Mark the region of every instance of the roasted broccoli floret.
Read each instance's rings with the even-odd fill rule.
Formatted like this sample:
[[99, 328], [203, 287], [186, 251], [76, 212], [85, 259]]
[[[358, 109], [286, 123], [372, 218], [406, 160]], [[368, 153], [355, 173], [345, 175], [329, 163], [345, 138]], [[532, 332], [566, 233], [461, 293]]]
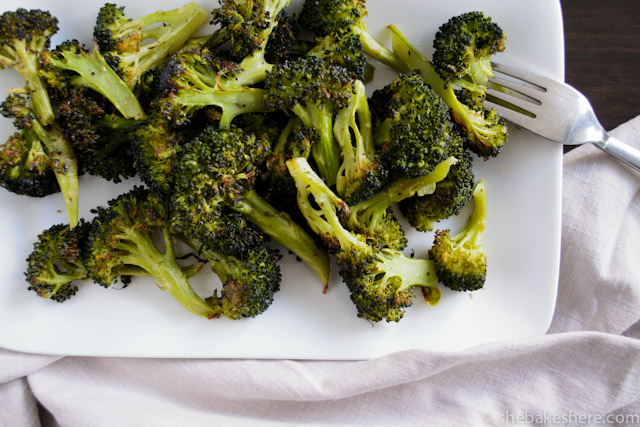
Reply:
[[232, 210], [242, 215], [257, 226], [265, 233], [292, 251], [311, 267], [326, 287], [328, 281], [329, 269], [328, 256], [304, 230], [291, 219], [289, 215], [274, 208], [258, 195], [253, 187], [256, 176], [270, 149], [268, 138], [257, 137], [238, 128], [222, 129], [212, 125], [204, 129], [199, 136], [182, 146], [182, 154], [176, 170], [174, 191], [171, 199], [172, 227], [189, 237], [199, 238], [216, 250], [220, 245], [215, 243], [220, 229], [221, 214], [228, 210]]
[[264, 90], [255, 86], [264, 80], [267, 72], [273, 66], [265, 61], [266, 47], [270, 35], [277, 22], [276, 18], [280, 11], [286, 7], [290, 0], [266, 0], [258, 2], [242, 0], [238, 1], [222, 0], [221, 6], [213, 11], [213, 22], [221, 25], [224, 33], [231, 41], [230, 51], [223, 51], [207, 45], [190, 49], [182, 49], [168, 61], [159, 76], [159, 89], [167, 95], [158, 100], [160, 109], [167, 120], [179, 126], [188, 124], [193, 113], [205, 107], [215, 106], [220, 110], [219, 127], [228, 128], [234, 118], [240, 114], [267, 111], [262, 102]]
[[346, 69], [314, 56], [306, 56], [295, 60], [276, 65], [267, 75], [264, 84], [266, 92], [263, 102], [268, 109], [290, 111], [298, 117], [305, 126], [315, 129], [319, 133], [320, 141], [312, 146], [312, 156], [320, 175], [330, 186], [335, 184], [340, 164], [340, 151], [334, 137], [333, 128], [334, 115], [339, 109], [347, 107], [354, 91], [354, 81]]
[[398, 59], [395, 53], [382, 45], [371, 36], [364, 22], [367, 13], [364, 0], [306, 0], [299, 17], [302, 28], [310, 30], [318, 37], [322, 37], [334, 34], [354, 33], [360, 37], [366, 54], [399, 72], [408, 72], [406, 65]]
[[451, 168], [447, 176], [436, 185], [435, 191], [426, 195], [416, 195], [398, 203], [402, 213], [413, 227], [420, 231], [431, 231], [434, 223], [448, 218], [459, 213], [472, 196], [474, 184], [474, 175], [472, 165], [472, 158], [461, 142], [453, 145], [450, 154], [458, 160]]
[[396, 26], [390, 25], [389, 27], [393, 33], [393, 51], [413, 70], [417, 70], [425, 82], [439, 95], [450, 110], [455, 120], [466, 133], [468, 147], [479, 156], [485, 159], [497, 156], [502, 149], [507, 140], [507, 127], [503, 118], [492, 109], [486, 109], [482, 104], [484, 97], [484, 87], [462, 80], [460, 84], [465, 84], [464, 89], [473, 92], [474, 105], [466, 105], [457, 97], [454, 84], [448, 84], [437, 72], [433, 66], [406, 38]]
[[447, 107], [433, 90], [416, 74], [406, 74], [398, 77], [386, 86], [374, 92], [370, 100], [374, 126], [374, 142], [379, 148], [380, 160], [388, 170], [392, 179], [403, 177], [414, 178], [431, 173], [437, 165], [450, 156], [450, 146], [459, 136], [456, 130], [456, 125], [451, 118]]
[[352, 301], [356, 306], [359, 317], [374, 321], [399, 321], [403, 316], [407, 307], [411, 306], [415, 287], [426, 287], [425, 298], [431, 304], [438, 303], [440, 292], [435, 283], [438, 281], [432, 261], [425, 259], [410, 258], [395, 250], [374, 247], [366, 243], [366, 237], [349, 231], [340, 224], [340, 212], [348, 215], [349, 207], [332, 192], [303, 158], [297, 158], [286, 162], [297, 185], [299, 207], [313, 231], [334, 251], [341, 269], [340, 273], [350, 291]]
[[134, 161], [130, 148], [130, 136], [140, 123], [136, 120], [124, 118], [116, 114], [107, 113], [105, 104], [99, 95], [93, 97], [94, 92], [81, 88], [72, 88], [69, 92], [69, 96], [58, 104], [58, 121], [65, 137], [72, 145], [79, 163], [79, 170], [117, 183], [124, 179], [129, 178], [135, 175]]
[[71, 230], [67, 224], [57, 224], [45, 230], [39, 235], [27, 260], [27, 269], [25, 273], [26, 279], [29, 284], [28, 290], [34, 291], [41, 297], [62, 303], [77, 293], [78, 287], [76, 281], [81, 280], [88, 280], [87, 272], [83, 264], [81, 253], [90, 225], [81, 220], [78, 225]]
[[361, 39], [358, 35], [351, 33], [345, 34], [332, 34], [315, 40], [315, 44], [306, 54], [320, 58], [344, 68], [351, 74], [352, 79], [356, 80], [365, 81], [367, 77], [367, 59]]
[[236, 256], [226, 254], [213, 250], [206, 245], [195, 239], [186, 239], [187, 243], [198, 252], [198, 256], [207, 260], [213, 272], [219, 277], [223, 288], [214, 291], [213, 295], [206, 300], [216, 313], [216, 317], [223, 316], [233, 320], [242, 318], [255, 317], [268, 309], [273, 302], [275, 293], [280, 289], [281, 274], [278, 262], [280, 257], [278, 253], [264, 245], [249, 250], [243, 254]]
[[39, 59], [40, 53], [50, 46], [50, 39], [58, 30], [58, 20], [48, 12], [36, 9], [30, 10], [19, 8], [17, 10], [4, 12], [0, 17], [0, 69], [7, 67], [15, 69], [22, 77], [25, 82], [25, 87], [33, 103], [33, 107], [38, 121], [44, 125], [48, 125], [54, 121], [54, 112], [49, 97], [46, 85], [39, 75], [40, 64]]
[[[34, 111], [29, 107], [29, 96], [12, 92], [0, 106], [0, 112], [3, 116], [13, 119], [14, 124], [21, 132], [6, 148], [11, 149], [12, 145], [19, 148], [18, 154], [24, 159], [33, 159], [35, 163], [23, 163], [27, 169], [15, 169], [17, 165], [14, 153], [3, 150], [9, 163], [2, 166], [7, 168], [2, 179], [12, 179], [5, 187], [10, 190], [15, 189], [25, 193], [46, 195], [51, 189], [50, 181], [46, 178], [46, 161], [42, 156], [41, 147], [49, 160], [50, 167], [54, 174], [59, 188], [63, 195], [71, 229], [78, 224], [78, 167], [76, 158], [71, 145], [65, 138], [55, 122], [46, 128], [39, 122]], [[35, 188], [40, 184], [45, 185], [39, 191]]]
[[135, 19], [127, 18], [124, 12], [124, 6], [120, 6], [110, 3], [105, 4], [99, 11], [94, 30], [94, 37], [105, 60], [118, 74], [130, 88], [136, 87], [143, 75], [148, 71], [162, 65], [166, 57], [180, 49], [192, 34], [203, 24], [207, 21], [209, 14], [203, 7], [191, 1], [180, 8], [168, 11], [156, 11]]
[[309, 49], [309, 43], [300, 38], [300, 27], [295, 16], [289, 14], [286, 10], [282, 10], [277, 17], [277, 23], [270, 35], [265, 48], [265, 59], [268, 63], [273, 64], [280, 63], [303, 56]]
[[481, 180], [475, 187], [473, 194], [474, 208], [463, 230], [454, 236], [450, 236], [450, 232], [448, 229], [436, 231], [433, 245], [429, 252], [429, 257], [434, 263], [435, 269], [442, 284], [455, 291], [473, 291], [483, 287], [486, 279], [487, 260], [481, 245], [482, 236], [485, 228], [486, 214], [486, 193], [484, 180]]
[[435, 36], [434, 43], [433, 66], [443, 79], [449, 83], [455, 85], [456, 81], [464, 79], [479, 85], [486, 85], [488, 78], [494, 76], [490, 61], [492, 55], [504, 51], [506, 36], [500, 27], [482, 12], [474, 11], [452, 17], [449, 21], [441, 26]]
[[429, 174], [415, 178], [399, 178], [390, 182], [375, 193], [372, 197], [357, 204], [349, 207], [349, 213], [342, 222], [345, 227], [350, 230], [366, 237], [370, 245], [400, 250], [406, 246], [407, 240], [399, 223], [392, 210], [392, 205], [413, 197], [432, 193], [443, 180], [447, 177], [450, 170], [456, 165], [457, 161], [456, 157], [450, 157], [441, 163]]
[[372, 120], [364, 84], [357, 79], [354, 83], [354, 92], [345, 108], [338, 110], [333, 127], [336, 142], [340, 148], [341, 156], [341, 162], [336, 179], [336, 193], [349, 204], [352, 205], [368, 199], [387, 181], [388, 176], [387, 169], [379, 162], [373, 140], [372, 129]]
[[[162, 290], [165, 290], [184, 307], [192, 313], [209, 318], [215, 317], [216, 313], [192, 288], [176, 259], [174, 248], [174, 239], [170, 232], [165, 210], [158, 200], [152, 197], [147, 189], [137, 186], [130, 191], [110, 201], [107, 208], [97, 207], [97, 215], [91, 222], [91, 227], [88, 233], [83, 261], [88, 276], [97, 283], [105, 287], [111, 286], [123, 272], [130, 276], [136, 269], [141, 272], [137, 275], [151, 276]], [[157, 232], [163, 237], [160, 247], [154, 239]]]
[[77, 40], [67, 40], [52, 50], [46, 50], [41, 54], [42, 66], [41, 74], [51, 88], [61, 93], [57, 97], [64, 97], [71, 86], [87, 88], [97, 92], [109, 100], [118, 111], [126, 118], [140, 119], [144, 118], [145, 114], [138, 100], [132, 91], [127, 85], [109, 65], [97, 47], [95, 43], [91, 51], [86, 50]]
[[25, 130], [12, 134], [0, 148], [0, 185], [13, 193], [35, 197], [42, 197], [61, 191], [52, 168], [51, 159], [45, 150], [40, 140], [35, 133], [29, 130]]

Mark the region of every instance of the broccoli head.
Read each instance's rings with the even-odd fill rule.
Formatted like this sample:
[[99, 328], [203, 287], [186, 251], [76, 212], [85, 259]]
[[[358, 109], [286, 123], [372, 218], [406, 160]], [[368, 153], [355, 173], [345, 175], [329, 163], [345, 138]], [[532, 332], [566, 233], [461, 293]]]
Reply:
[[81, 255], [83, 246], [89, 230], [89, 224], [81, 220], [78, 225], [71, 230], [67, 224], [57, 224], [45, 230], [39, 235], [27, 260], [27, 269], [25, 273], [26, 279], [29, 284], [28, 290], [34, 291], [41, 297], [61, 303], [75, 295], [78, 290], [76, 281], [88, 279], [86, 270], [83, 264]]
[[406, 308], [411, 306], [415, 287], [426, 287], [425, 298], [432, 304], [438, 303], [440, 292], [436, 285], [438, 281], [432, 260], [410, 258], [395, 250], [375, 247], [366, 243], [366, 237], [345, 229], [340, 222], [340, 216], [349, 213], [348, 205], [334, 194], [310, 166], [304, 158], [290, 159], [287, 164], [297, 186], [299, 207], [310, 227], [331, 249], [336, 255], [340, 268], [340, 273], [348, 288], [359, 317], [372, 321], [399, 321], [404, 315]]
[[314, 56], [306, 56], [282, 64], [278, 64], [268, 73], [264, 83], [266, 94], [263, 100], [264, 105], [270, 110], [275, 111], [279, 110], [290, 111], [298, 117], [305, 126], [315, 129], [320, 136], [320, 141], [312, 147], [312, 155], [320, 175], [331, 185], [335, 184], [340, 164], [340, 151], [334, 138], [333, 127], [334, 115], [338, 109], [347, 107], [354, 90], [354, 81], [348, 71], [344, 68]]
[[194, 2], [190, 2], [180, 8], [169, 11], [155, 11], [135, 19], [127, 18], [124, 12], [124, 6], [120, 6], [110, 3], [105, 4], [99, 11], [94, 31], [94, 37], [100, 50], [106, 61], [117, 73], [130, 88], [137, 86], [143, 76], [147, 71], [152, 70], [163, 64], [164, 60], [183, 46], [190, 36], [203, 24], [207, 21], [209, 14], [204, 8]]
[[356, 80], [365, 81], [367, 72], [367, 58], [365, 54], [361, 39], [358, 35], [352, 33], [342, 34], [334, 33], [315, 40], [314, 44], [306, 55], [317, 57], [344, 68], [351, 74], [352, 79]]
[[15, 69], [22, 77], [25, 82], [25, 87], [34, 104], [33, 108], [38, 119], [44, 126], [54, 122], [54, 113], [47, 90], [47, 85], [40, 76], [39, 71], [40, 67], [39, 60], [40, 53], [49, 47], [51, 38], [58, 30], [58, 20], [47, 11], [35, 9], [30, 10], [19, 8], [14, 11], [8, 11], [0, 15], [0, 69], [7, 67]]
[[254, 183], [264, 161], [270, 150], [270, 141], [265, 136], [260, 137], [237, 128], [221, 129], [215, 126], [208, 126], [195, 138], [182, 147], [182, 153], [176, 169], [174, 193], [170, 201], [172, 216], [172, 227], [191, 237], [200, 238], [217, 250], [220, 246], [216, 241], [220, 226], [220, 221], [229, 221], [223, 215], [225, 211], [231, 210], [240, 214], [258, 227], [269, 236], [282, 244], [298, 256], [314, 270], [326, 287], [328, 281], [329, 269], [328, 256], [304, 230], [285, 213], [277, 210], [258, 195], [254, 188]]
[[[137, 186], [130, 191], [110, 201], [107, 208], [97, 207], [97, 215], [91, 222], [91, 227], [88, 233], [83, 261], [88, 276], [97, 283], [108, 288], [125, 272], [129, 275], [131, 271], [139, 270], [141, 275], [153, 277], [160, 289], [165, 290], [186, 309], [195, 314], [209, 318], [215, 317], [216, 313], [191, 287], [185, 274], [177, 262], [174, 249], [174, 239], [170, 232], [165, 210], [158, 200], [152, 197], [147, 189]], [[155, 233], [162, 234], [162, 245], [158, 246], [154, 238]]]
[[435, 36], [434, 43], [433, 65], [436, 70], [445, 81], [455, 84], [457, 80], [466, 79], [476, 84], [485, 85], [493, 73], [490, 61], [493, 54], [504, 51], [506, 36], [500, 27], [482, 12], [474, 11], [452, 17], [449, 21], [441, 26]]
[[486, 212], [486, 193], [484, 179], [476, 185], [473, 193], [474, 209], [463, 230], [452, 237], [448, 229], [436, 231], [433, 245], [429, 252], [429, 257], [434, 263], [435, 269], [442, 284], [455, 291], [471, 291], [479, 289], [484, 286], [486, 278], [487, 261], [486, 256], [482, 249], [481, 240], [485, 228]]

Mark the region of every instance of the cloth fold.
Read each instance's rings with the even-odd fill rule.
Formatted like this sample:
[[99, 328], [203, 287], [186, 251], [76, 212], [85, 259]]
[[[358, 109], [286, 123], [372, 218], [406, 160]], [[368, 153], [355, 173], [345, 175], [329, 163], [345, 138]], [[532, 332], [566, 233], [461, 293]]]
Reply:
[[[583, 146], [564, 154], [561, 269], [557, 305], [549, 333], [541, 337], [482, 345], [460, 352], [405, 351], [366, 361], [224, 360], [192, 359], [143, 359], [45, 356], [24, 354], [0, 349], [0, 426], [199, 426], [204, 425], [255, 426], [288, 424], [398, 426], [447, 425], [640, 425], [640, 256], [640, 174], [592, 146]], [[640, 148], [640, 116], [611, 132], [619, 139]]]

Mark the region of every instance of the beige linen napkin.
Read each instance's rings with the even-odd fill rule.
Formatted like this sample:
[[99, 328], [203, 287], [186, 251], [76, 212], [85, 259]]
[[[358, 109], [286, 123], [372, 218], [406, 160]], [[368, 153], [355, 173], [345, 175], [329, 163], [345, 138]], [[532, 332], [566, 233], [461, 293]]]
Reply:
[[[367, 361], [215, 360], [141, 359], [37, 356], [0, 350], [0, 426], [162, 426], [365, 425], [370, 426], [483, 425], [629, 425], [640, 422], [640, 174], [591, 146], [584, 146], [567, 153], [564, 158], [562, 254], [558, 302], [549, 334], [533, 339], [488, 344], [460, 352], [406, 351]], [[612, 132], [618, 138], [640, 148], [640, 116]]]

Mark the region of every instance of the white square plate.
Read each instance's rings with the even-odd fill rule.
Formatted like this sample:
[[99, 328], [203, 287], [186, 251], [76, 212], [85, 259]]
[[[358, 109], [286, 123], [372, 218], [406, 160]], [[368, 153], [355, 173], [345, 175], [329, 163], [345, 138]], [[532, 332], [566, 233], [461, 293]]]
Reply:
[[[313, 359], [366, 359], [405, 349], [454, 351], [489, 342], [543, 335], [551, 322], [557, 288], [560, 241], [562, 147], [511, 127], [509, 143], [499, 157], [490, 161], [475, 160], [475, 177], [487, 180], [488, 220], [483, 242], [488, 258], [488, 278], [484, 289], [471, 293], [455, 293], [444, 288], [440, 304], [430, 308], [418, 297], [401, 322], [372, 324], [357, 317], [346, 288], [335, 270], [327, 293], [323, 295], [319, 282], [309, 269], [284, 251], [282, 287], [269, 311], [254, 319], [231, 321], [226, 319], [206, 320], [187, 312], [150, 280], [137, 277], [126, 290], [108, 289], [84, 282], [76, 296], [62, 304], [39, 298], [28, 290], [24, 279], [25, 261], [39, 232], [53, 224], [67, 221], [60, 194], [38, 199], [17, 196], [0, 188], [0, 234], [5, 242], [0, 249], [0, 346], [19, 351], [54, 354], [149, 357], [213, 357]], [[367, 23], [370, 33], [388, 47], [391, 42], [387, 24], [395, 24], [429, 58], [433, 37], [439, 26], [453, 16], [467, 11], [482, 10], [504, 29], [508, 37], [506, 50], [496, 60], [563, 80], [563, 31], [559, 0], [520, 2], [509, 0], [401, 0], [391, 1], [369, 0]], [[48, 9], [59, 18], [61, 31], [54, 37], [53, 45], [72, 37], [89, 44], [101, 0], [31, 0], [15, 3], [16, 7]], [[130, 189], [137, 179], [116, 185], [84, 175], [80, 187], [81, 216], [91, 219], [90, 209]], [[139, 2], [127, 0], [125, 13], [132, 18], [156, 9], [171, 9], [184, 4], [178, 0]], [[409, 249], [424, 258], [434, 235], [408, 231]], [[207, 268], [193, 285], [202, 296], [209, 296], [218, 279]], [[0, 86], [5, 90], [21, 85], [21, 80], [13, 70], [1, 70]], [[369, 91], [383, 86], [395, 76], [379, 65]], [[437, 225], [459, 231], [469, 212], [469, 206], [459, 216]], [[0, 131], [4, 139], [14, 131], [9, 120], [1, 118]], [[218, 6], [217, 0], [201, 2], [208, 10]]]

